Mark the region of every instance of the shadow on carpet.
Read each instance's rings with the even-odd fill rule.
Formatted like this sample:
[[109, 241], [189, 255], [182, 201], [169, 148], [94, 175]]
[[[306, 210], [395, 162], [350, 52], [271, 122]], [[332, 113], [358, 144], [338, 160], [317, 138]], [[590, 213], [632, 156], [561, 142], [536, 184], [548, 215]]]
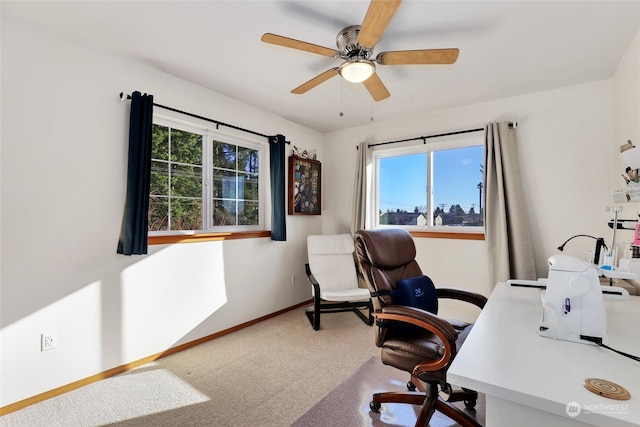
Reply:
[[[373, 393], [385, 391], [405, 391], [409, 375], [405, 372], [389, 366], [383, 365], [379, 357], [372, 357], [366, 362], [349, 378], [335, 388], [306, 413], [293, 423], [292, 427], [321, 426], [347, 426], [351, 427], [366, 426], [380, 427], [399, 426], [414, 426], [417, 418], [418, 406], [405, 404], [387, 403], [383, 404], [379, 413], [370, 412], [369, 405]], [[484, 395], [479, 394], [476, 411], [465, 410], [463, 402], [455, 403], [483, 425], [485, 421], [485, 404]], [[430, 422], [429, 427], [451, 427], [460, 425], [436, 411]]]

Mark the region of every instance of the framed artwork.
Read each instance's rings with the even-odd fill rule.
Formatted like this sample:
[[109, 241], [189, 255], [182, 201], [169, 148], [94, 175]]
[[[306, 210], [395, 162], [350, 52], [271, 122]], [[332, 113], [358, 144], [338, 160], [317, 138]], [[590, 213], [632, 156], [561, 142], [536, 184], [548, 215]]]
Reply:
[[293, 155], [289, 157], [288, 194], [288, 215], [321, 215], [321, 164], [319, 161]]

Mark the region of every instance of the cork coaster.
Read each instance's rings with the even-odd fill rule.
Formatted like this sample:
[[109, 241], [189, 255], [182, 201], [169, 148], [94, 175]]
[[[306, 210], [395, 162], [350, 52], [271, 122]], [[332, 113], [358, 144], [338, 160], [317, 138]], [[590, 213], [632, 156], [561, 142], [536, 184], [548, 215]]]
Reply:
[[618, 400], [630, 400], [631, 394], [625, 388], [617, 384], [604, 379], [592, 378], [588, 378], [583, 381], [583, 385], [585, 388], [593, 393], [600, 395], [607, 398]]

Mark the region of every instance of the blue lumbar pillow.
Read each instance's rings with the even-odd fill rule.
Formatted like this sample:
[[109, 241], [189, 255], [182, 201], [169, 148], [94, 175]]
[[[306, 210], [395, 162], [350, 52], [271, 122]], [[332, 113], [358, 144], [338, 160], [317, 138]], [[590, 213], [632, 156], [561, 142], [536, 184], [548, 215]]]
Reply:
[[[396, 288], [389, 293], [394, 300], [394, 304], [419, 308], [436, 315], [438, 311], [438, 301], [436, 289], [431, 279], [427, 276], [418, 276], [399, 280], [396, 284]], [[399, 329], [406, 331], [410, 330], [414, 325], [403, 323], [397, 325]]]

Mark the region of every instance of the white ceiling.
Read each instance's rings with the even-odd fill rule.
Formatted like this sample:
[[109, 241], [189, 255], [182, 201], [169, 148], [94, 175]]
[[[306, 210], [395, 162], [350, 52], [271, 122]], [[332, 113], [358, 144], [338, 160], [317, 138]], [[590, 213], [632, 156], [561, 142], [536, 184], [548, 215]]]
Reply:
[[173, 75], [230, 96], [321, 132], [346, 128], [370, 123], [372, 115], [376, 121], [609, 78], [640, 26], [640, 1], [403, 1], [372, 55], [382, 51], [457, 47], [461, 50], [458, 61], [452, 65], [377, 66], [377, 72], [392, 95], [382, 102], [374, 102], [363, 85], [347, 83], [337, 76], [302, 95], [290, 94], [292, 89], [320, 73], [340, 64], [339, 60], [260, 42], [263, 33], [269, 32], [333, 48], [337, 32], [345, 26], [360, 24], [368, 8], [368, 1], [279, 1], [47, 2], [2, 2], [2, 17], [16, 16], [91, 46], [138, 59]]

